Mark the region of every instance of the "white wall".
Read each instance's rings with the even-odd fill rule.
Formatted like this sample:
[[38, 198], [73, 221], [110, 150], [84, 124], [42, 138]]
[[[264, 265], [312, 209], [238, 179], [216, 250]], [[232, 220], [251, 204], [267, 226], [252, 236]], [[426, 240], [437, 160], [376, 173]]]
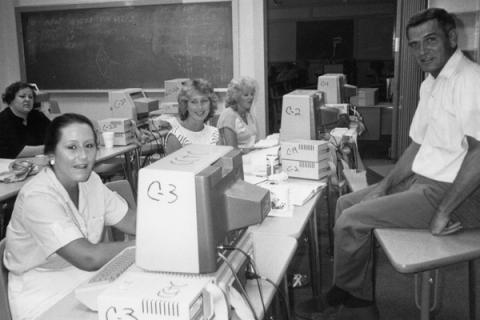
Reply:
[[15, 21], [13, 0], [1, 0], [0, 3], [0, 89], [2, 93], [5, 87], [11, 83], [20, 79], [20, 66], [18, 56], [18, 49], [17, 34], [15, 25]]
[[[246, 75], [254, 78], [259, 82], [258, 94], [255, 106], [253, 110], [259, 122], [262, 136], [266, 134], [266, 104], [265, 83], [266, 79], [265, 54], [265, 5], [263, 1], [253, 0], [232, 0], [234, 17], [233, 16], [234, 62], [234, 76]], [[50, 5], [99, 4], [113, 2], [118, 2], [118, 0], [6, 0], [0, 0], [0, 53], [0, 87], [2, 91], [9, 84], [20, 79], [20, 63], [14, 8], [29, 6], [38, 7]], [[109, 116], [107, 92], [99, 90], [90, 91], [51, 91], [51, 98], [58, 101], [62, 112], [75, 112], [83, 114], [94, 120], [102, 119]], [[131, 0], [131, 4], [137, 2], [152, 4], [179, 2], [200, 2], [199, 0], [185, 0], [181, 1], [163, 0]], [[201, 0], [201, 2], [216, 1], [214, 0]]]

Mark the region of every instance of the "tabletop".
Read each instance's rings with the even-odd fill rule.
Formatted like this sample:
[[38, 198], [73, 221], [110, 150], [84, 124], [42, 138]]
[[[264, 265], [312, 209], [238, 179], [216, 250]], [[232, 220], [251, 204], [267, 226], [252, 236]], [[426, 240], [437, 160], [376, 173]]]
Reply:
[[435, 236], [431, 234], [430, 230], [424, 229], [414, 229], [386, 228], [384, 229], [375, 229], [375, 235], [390, 261], [396, 270], [402, 273], [415, 273], [436, 268], [463, 261], [466, 261], [480, 257], [480, 234], [479, 229], [464, 230], [455, 234], [443, 236]]
[[[297, 247], [297, 242], [294, 238], [268, 235], [254, 235], [253, 241], [254, 251], [254, 257], [257, 273], [261, 276], [269, 279], [277, 285], [281, 283], [288, 267]], [[98, 319], [98, 313], [88, 309], [79, 302], [75, 297], [73, 292], [71, 292], [37, 319], [42, 320], [61, 320], [66, 319], [77, 320], [94, 320]], [[259, 318], [263, 318], [263, 306], [260, 298], [256, 280], [248, 280], [245, 289], [252, 302], [253, 307]], [[263, 300], [267, 309], [273, 299], [276, 289], [273, 285], [264, 280], [260, 280], [260, 285], [262, 289]]]
[[[99, 163], [129, 152], [134, 150], [139, 147], [135, 144], [124, 146], [116, 146], [112, 148], [108, 149], [101, 146], [97, 152], [96, 163]], [[0, 183], [0, 202], [4, 201], [12, 197], [16, 196], [21, 188], [31, 177], [30, 177], [25, 180], [20, 182], [10, 183]], [[9, 170], [9, 164], [16, 159], [8, 159], [0, 158], [0, 172], [7, 171]]]

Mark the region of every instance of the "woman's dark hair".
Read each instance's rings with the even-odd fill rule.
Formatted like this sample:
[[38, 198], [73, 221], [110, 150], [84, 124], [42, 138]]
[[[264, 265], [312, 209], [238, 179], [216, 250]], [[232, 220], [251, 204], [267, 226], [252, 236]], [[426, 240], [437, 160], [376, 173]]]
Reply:
[[212, 86], [209, 81], [200, 78], [187, 81], [182, 87], [178, 94], [179, 114], [181, 120], [185, 120], [188, 116], [188, 102], [194, 93], [197, 92], [206, 96], [207, 96], [210, 102], [210, 110], [207, 116], [204, 121], [208, 121], [214, 115], [217, 108], [217, 97]]
[[406, 33], [408, 39], [408, 32], [410, 28], [415, 27], [426, 22], [430, 20], [437, 20], [440, 26], [444, 32], [447, 37], [451, 30], [456, 28], [456, 24], [453, 15], [449, 13], [445, 10], [440, 8], [428, 8], [414, 15], [410, 18], [406, 27]]
[[17, 93], [19, 91], [25, 88], [29, 88], [32, 89], [34, 100], [35, 101], [36, 94], [35, 93], [35, 89], [32, 85], [25, 82], [19, 81], [18, 81], [11, 84], [6, 88], [4, 93], [2, 95], [2, 101], [8, 105], [14, 100]]
[[82, 115], [73, 113], [65, 113], [53, 119], [48, 128], [46, 132], [44, 143], [44, 154], [48, 155], [54, 153], [56, 147], [61, 138], [61, 130], [66, 127], [70, 125], [75, 123], [82, 124], [87, 124], [91, 128], [93, 133], [96, 146], [98, 146], [97, 135], [94, 127], [91, 121], [86, 117]]

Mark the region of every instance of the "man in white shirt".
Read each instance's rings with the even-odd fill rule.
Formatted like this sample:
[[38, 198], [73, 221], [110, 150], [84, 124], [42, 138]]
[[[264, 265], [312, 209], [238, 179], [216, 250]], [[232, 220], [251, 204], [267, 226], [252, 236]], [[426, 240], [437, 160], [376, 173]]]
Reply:
[[421, 85], [419, 103], [410, 128], [411, 143], [388, 175], [380, 183], [357, 192], [339, 198], [336, 210], [334, 253], [334, 285], [326, 295], [326, 302], [331, 306], [343, 305], [347, 308], [375, 307], [372, 287], [373, 243], [373, 228], [388, 227], [430, 229], [433, 235], [447, 235], [458, 231], [463, 227], [480, 226], [480, 219], [471, 214], [465, 213], [461, 215], [453, 212], [480, 184], [480, 172], [478, 165], [480, 158], [480, 91], [477, 86], [480, 81], [480, 66], [467, 59], [457, 47], [457, 36], [454, 18], [443, 9], [430, 8], [411, 17], [407, 26], [407, 38], [409, 46], [419, 66], [428, 75]]

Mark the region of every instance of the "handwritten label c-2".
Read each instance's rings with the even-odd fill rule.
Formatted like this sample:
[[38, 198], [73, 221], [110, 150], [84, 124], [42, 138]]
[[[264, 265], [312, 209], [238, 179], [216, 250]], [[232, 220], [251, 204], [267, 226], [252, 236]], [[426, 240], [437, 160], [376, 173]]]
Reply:
[[299, 107], [288, 106], [285, 108], [285, 112], [287, 115], [296, 116], [300, 116], [301, 114], [301, 109]]

